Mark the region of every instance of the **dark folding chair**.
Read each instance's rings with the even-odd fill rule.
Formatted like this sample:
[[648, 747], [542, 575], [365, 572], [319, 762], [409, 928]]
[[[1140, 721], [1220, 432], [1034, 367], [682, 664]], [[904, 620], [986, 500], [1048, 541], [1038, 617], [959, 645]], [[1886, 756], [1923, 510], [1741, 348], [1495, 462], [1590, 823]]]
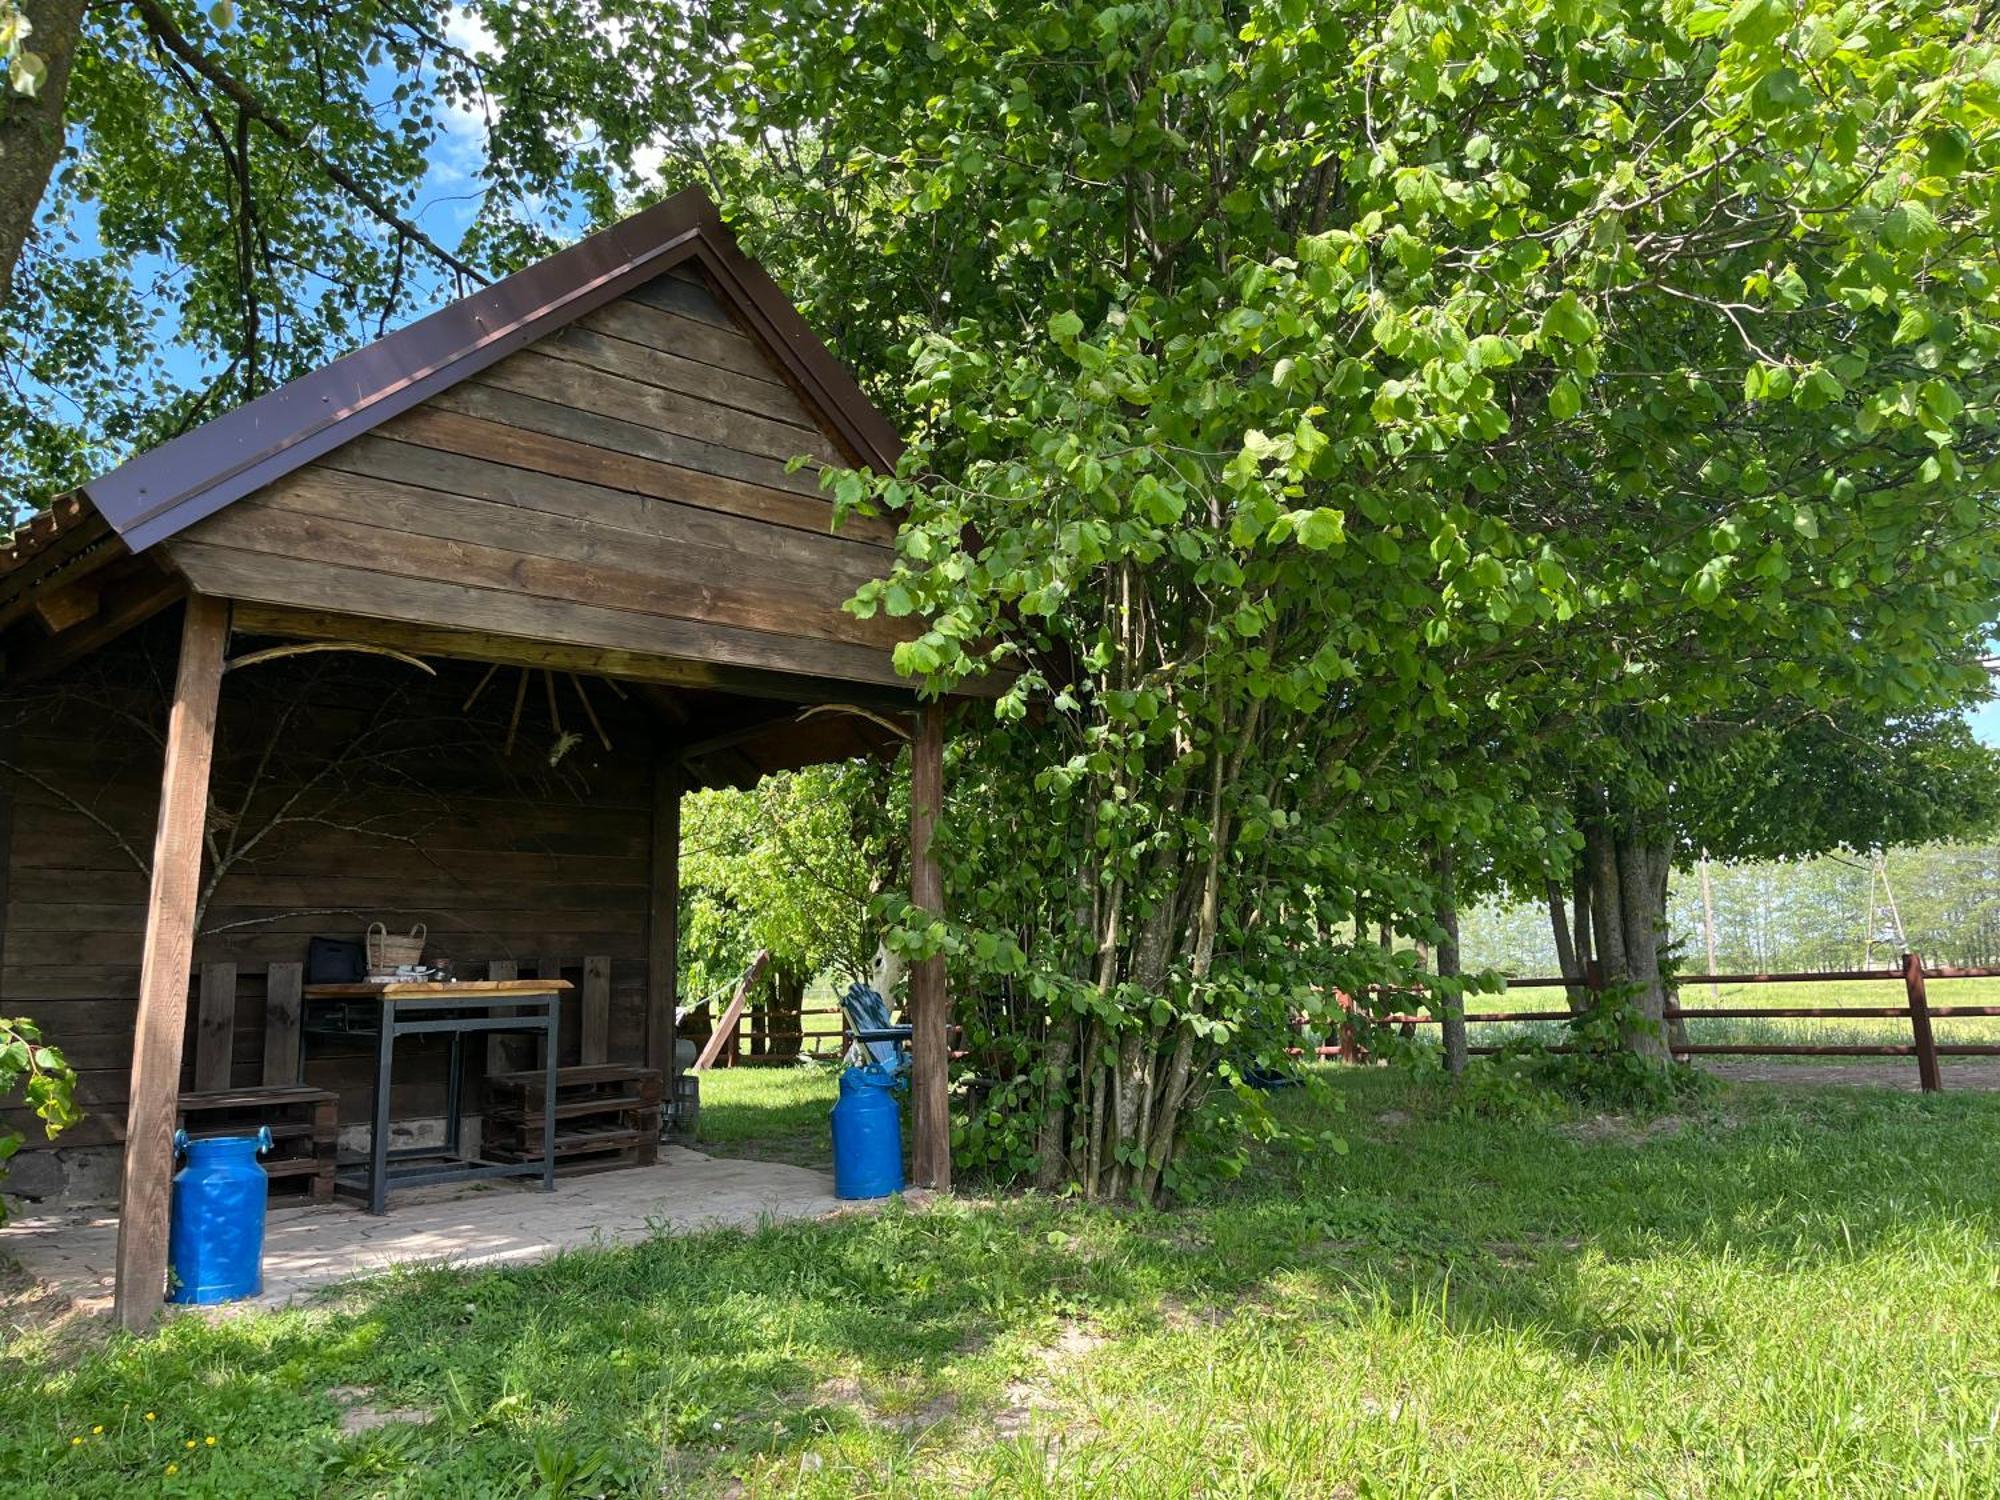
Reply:
[[908, 1067], [908, 1048], [913, 1029], [910, 1025], [892, 1024], [888, 1003], [868, 984], [856, 981], [842, 996], [841, 1003], [854, 1041], [865, 1049], [872, 1063], [892, 1073]]

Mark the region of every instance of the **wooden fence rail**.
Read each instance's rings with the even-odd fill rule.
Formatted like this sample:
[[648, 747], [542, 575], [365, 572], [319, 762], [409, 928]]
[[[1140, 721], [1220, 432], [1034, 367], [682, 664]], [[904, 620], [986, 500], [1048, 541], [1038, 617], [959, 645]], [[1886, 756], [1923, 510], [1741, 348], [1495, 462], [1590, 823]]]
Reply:
[[[1668, 1006], [1667, 1021], [1731, 1019], [1908, 1019], [1912, 1037], [1908, 1044], [1674, 1043], [1677, 1058], [1710, 1055], [1742, 1056], [1915, 1057], [1922, 1091], [1942, 1092], [1941, 1057], [2000, 1057], [2000, 1044], [1945, 1044], [1935, 1040], [1934, 1021], [2000, 1016], [2000, 1005], [1930, 1005], [1926, 988], [1929, 981], [2000, 978], [2000, 967], [1926, 967], [1918, 954], [1909, 953], [1898, 970], [1680, 976], [1676, 982], [1684, 990], [1698, 985], [1786, 983], [1904, 982], [1906, 1001], [1902, 1006]], [[1573, 1021], [1576, 1013], [1566, 1010], [1467, 1013], [1467, 1025]], [[1358, 1026], [1352, 1020], [1342, 1022], [1340, 1045], [1317, 1048], [1320, 1056], [1358, 1062], [1365, 1055]], [[1594, 991], [1602, 987], [1594, 974], [1584, 982], [1558, 977], [1510, 978], [1506, 988], [1581, 988]], [[1399, 1027], [1405, 1037], [1414, 1036], [1416, 1026], [1441, 1024], [1441, 1016], [1419, 1013], [1364, 1018], [1375, 1025]], [[1492, 1054], [1502, 1050], [1494, 1046], [1472, 1046], [1469, 1053]], [[1575, 1050], [1560, 1044], [1547, 1050], [1560, 1053]]]
[[[846, 1054], [851, 1039], [843, 1010], [837, 1005], [801, 1006], [799, 1029], [775, 1029], [757, 1024], [758, 1016], [744, 1008], [725, 1013], [703, 1048], [700, 1069], [714, 1067], [791, 1065], [803, 1056], [822, 1061], [837, 1061]], [[815, 1028], [808, 1023], [812, 1017], [834, 1017], [832, 1028]], [[745, 1050], [746, 1039], [752, 1043], [753, 1050]], [[763, 1052], [753, 1049], [761, 1041]]]

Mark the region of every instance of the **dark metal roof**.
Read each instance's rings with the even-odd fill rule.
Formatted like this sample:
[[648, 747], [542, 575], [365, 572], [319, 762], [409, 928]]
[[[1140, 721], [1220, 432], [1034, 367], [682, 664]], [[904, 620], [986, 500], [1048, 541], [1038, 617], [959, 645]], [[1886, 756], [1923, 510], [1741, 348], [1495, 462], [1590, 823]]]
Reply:
[[692, 187], [142, 455], [84, 487], [83, 492], [133, 553], [138, 553], [686, 260], [697, 260], [861, 463], [887, 472], [902, 450], [898, 436], [767, 274], [741, 252], [707, 195]]

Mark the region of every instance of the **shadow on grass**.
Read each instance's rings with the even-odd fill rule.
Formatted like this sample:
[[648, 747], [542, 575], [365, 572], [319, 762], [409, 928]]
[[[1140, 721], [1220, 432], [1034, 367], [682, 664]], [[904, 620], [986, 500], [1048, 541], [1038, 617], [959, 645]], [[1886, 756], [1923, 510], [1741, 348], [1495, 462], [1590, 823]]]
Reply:
[[[2000, 1105], [1984, 1100], [1726, 1095], [1715, 1108], [1658, 1131], [1449, 1119], [1392, 1078], [1362, 1075], [1340, 1083], [1349, 1155], [1275, 1146], [1229, 1189], [1174, 1213], [1083, 1206], [1040, 1198], [970, 1199], [742, 1233], [716, 1232], [566, 1256], [532, 1268], [470, 1272], [411, 1270], [350, 1288], [323, 1307], [269, 1317], [177, 1322], [152, 1342], [119, 1341], [58, 1371], [18, 1354], [0, 1362], [0, 1491], [112, 1495], [176, 1459], [138, 1412], [158, 1409], [173, 1431], [223, 1437], [191, 1451], [217, 1494], [592, 1492], [698, 1486], [752, 1460], [862, 1428], [870, 1414], [827, 1386], [842, 1377], [892, 1404], [918, 1408], [948, 1382], [968, 1414], [996, 1401], [1030, 1352], [1070, 1324], [1143, 1334], [1195, 1313], [1217, 1323], [1282, 1314], [1338, 1323], [1424, 1307], [1457, 1333], [1506, 1328], [1585, 1363], [1702, 1344], [1720, 1335], [1687, 1308], [1606, 1313], [1582, 1273], [1603, 1263], [1718, 1260], [1769, 1273], [1851, 1265], [1885, 1244], [1927, 1240], [1987, 1254], [1995, 1247], [1996, 1180], [1974, 1143], [2000, 1123]], [[364, 1389], [376, 1405], [429, 1412], [431, 1421], [341, 1440], [334, 1391]], [[792, 1108], [824, 1129], [824, 1099], [797, 1099]], [[68, 1441], [99, 1423], [113, 1428], [97, 1448]]]

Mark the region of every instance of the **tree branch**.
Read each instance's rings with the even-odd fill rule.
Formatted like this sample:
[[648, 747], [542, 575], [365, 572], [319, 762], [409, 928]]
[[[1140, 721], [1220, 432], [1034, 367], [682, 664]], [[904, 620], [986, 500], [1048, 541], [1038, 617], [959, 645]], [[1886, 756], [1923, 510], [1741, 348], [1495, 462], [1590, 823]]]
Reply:
[[248, 86], [186, 37], [159, 0], [134, 0], [134, 7], [154, 40], [220, 90], [243, 114], [261, 124], [288, 148], [308, 158], [351, 198], [375, 218], [460, 275], [482, 285], [488, 280], [482, 272], [442, 247], [414, 223], [342, 167], [317, 151], [296, 127], [273, 112]]

